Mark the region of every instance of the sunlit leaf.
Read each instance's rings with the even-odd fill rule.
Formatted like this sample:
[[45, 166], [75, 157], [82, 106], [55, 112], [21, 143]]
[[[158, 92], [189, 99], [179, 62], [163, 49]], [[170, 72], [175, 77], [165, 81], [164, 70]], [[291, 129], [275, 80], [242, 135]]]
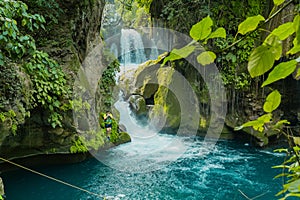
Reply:
[[282, 153], [283, 152], [288, 153], [290, 151], [287, 149], [282, 148], [280, 149], [275, 149], [274, 152], [277, 152]]
[[255, 30], [260, 22], [265, 20], [266, 19], [262, 16], [260, 15], [256, 15], [258, 16], [249, 17], [238, 26], [238, 33], [242, 34], [243, 35], [244, 35], [249, 32]]
[[295, 29], [293, 27], [294, 24], [292, 22], [288, 22], [286, 23], [285, 23], [281, 25], [272, 31], [271, 34], [276, 35], [280, 40], [284, 40], [295, 32]]
[[163, 65], [168, 61], [170, 61], [179, 60], [179, 59], [188, 57], [195, 49], [197, 47], [193, 46], [186, 46], [180, 49], [173, 49], [170, 53], [170, 55], [165, 58], [162, 65]]
[[[300, 192], [299, 187], [300, 183], [300, 179], [298, 179], [294, 181], [287, 184], [286, 184], [288, 187], [289, 192], [295, 193], [296, 192]], [[300, 195], [299, 193], [298, 195]]]
[[214, 38], [226, 38], [226, 31], [225, 29], [221, 27], [222, 28], [219, 28], [210, 34], [206, 39], [206, 40]]
[[210, 51], [204, 51], [206, 52], [202, 52], [197, 58], [198, 63], [199, 63], [204, 66], [209, 64], [213, 63], [216, 58], [216, 57], [215, 53], [214, 53]]
[[296, 39], [298, 44], [300, 44], [300, 16], [298, 13], [298, 15], [294, 17], [293, 24], [294, 29], [296, 33], [296, 35], [295, 39]]
[[273, 52], [272, 53], [272, 48], [264, 45], [262, 45], [254, 49], [249, 58], [248, 66], [248, 70], [251, 76], [251, 77], [255, 77], [259, 76], [263, 74], [271, 69], [275, 61], [275, 56]]
[[274, 179], [287, 176], [287, 173], [282, 173], [277, 175], [274, 177]]
[[277, 36], [270, 34], [265, 40], [263, 44], [264, 45], [269, 47], [271, 52], [274, 54], [275, 58], [275, 60], [279, 60], [281, 58], [282, 52], [282, 41]]
[[265, 112], [270, 113], [274, 111], [276, 109], [277, 109], [281, 102], [281, 94], [276, 90], [274, 90], [274, 91], [270, 93], [267, 97], [265, 102], [263, 108]]
[[284, 62], [283, 62], [278, 65], [272, 70], [268, 76], [267, 80], [262, 84], [262, 88], [263, 87], [274, 82], [285, 78], [291, 74], [295, 71], [297, 65], [297, 61], [295, 60], [290, 60], [292, 61]]
[[281, 127], [285, 124], [289, 124], [291, 123], [287, 120], [281, 120], [277, 122], [274, 126], [274, 128], [283, 128]]
[[274, 5], [278, 6], [282, 4], [285, 0], [273, 0], [274, 4]]
[[295, 144], [300, 146], [300, 137], [293, 137], [293, 140]]
[[295, 78], [297, 80], [299, 80], [300, 78], [300, 68], [298, 68]]
[[271, 167], [275, 169], [282, 168], [287, 168], [287, 166], [285, 165], [280, 165], [276, 166]]
[[193, 25], [190, 31], [190, 35], [193, 39], [197, 41], [199, 40], [203, 40], [209, 36], [212, 30], [211, 28], [213, 24], [213, 22], [209, 15], [196, 24], [194, 25]]
[[259, 121], [265, 123], [263, 124], [268, 123], [270, 122], [272, 118], [272, 114], [268, 114], [270, 113], [263, 115], [257, 119]]
[[234, 130], [240, 130], [246, 127], [252, 127], [256, 130], [260, 132], [263, 132], [264, 128], [263, 125], [270, 122], [272, 118], [272, 114], [270, 113], [263, 115], [256, 120], [251, 121], [247, 122], [242, 125], [238, 127], [235, 127]]

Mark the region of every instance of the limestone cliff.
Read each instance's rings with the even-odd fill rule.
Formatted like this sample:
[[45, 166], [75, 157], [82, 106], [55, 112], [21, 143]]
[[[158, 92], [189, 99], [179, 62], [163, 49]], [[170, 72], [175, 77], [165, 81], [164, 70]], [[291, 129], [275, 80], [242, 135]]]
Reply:
[[[104, 141], [105, 135], [99, 130], [98, 113], [102, 110], [101, 105], [96, 103], [95, 96], [98, 91], [99, 81], [103, 72], [107, 67], [107, 59], [103, 55], [103, 44], [100, 36], [101, 18], [103, 9], [105, 4], [105, 0], [61, 0], [48, 2], [52, 10], [57, 10], [56, 22], [52, 21], [53, 15], [48, 13], [46, 5], [38, 5], [38, 1], [26, 0], [25, 3], [28, 4], [29, 11], [33, 11], [41, 15], [45, 14], [48, 21], [46, 30], [42, 30], [33, 34], [39, 49], [48, 53], [50, 57], [54, 59], [61, 65], [66, 77], [68, 87], [71, 91], [68, 98], [61, 100], [65, 110], [62, 114], [62, 126], [54, 128], [48, 122], [49, 113], [43, 108], [38, 106], [31, 109], [30, 100], [33, 86], [29, 76], [24, 71], [19, 64], [12, 64], [1, 69], [1, 74], [5, 74], [12, 77], [10, 82], [2, 83], [10, 87], [17, 85], [16, 89], [6, 91], [14, 91], [11, 93], [5, 93], [5, 98], [0, 111], [11, 112], [13, 120], [6, 120], [0, 124], [0, 155], [7, 158], [14, 158], [42, 154], [74, 153], [87, 151], [87, 149], [97, 149], [104, 145]], [[18, 126], [12, 131], [16, 123]], [[53, 9], [53, 5], [58, 6]]]

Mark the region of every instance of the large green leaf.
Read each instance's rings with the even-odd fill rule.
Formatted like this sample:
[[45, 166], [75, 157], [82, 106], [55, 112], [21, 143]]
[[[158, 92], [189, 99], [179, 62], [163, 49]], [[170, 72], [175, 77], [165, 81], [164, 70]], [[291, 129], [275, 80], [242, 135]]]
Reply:
[[272, 92], [271, 92], [267, 97], [265, 102], [263, 108], [265, 112], [270, 113], [274, 111], [276, 109], [277, 109], [281, 102], [281, 94], [276, 90]]
[[292, 61], [284, 62], [283, 62], [276, 66], [270, 73], [267, 79], [262, 85], [262, 87], [263, 87], [274, 82], [285, 78], [291, 74], [295, 71], [297, 65], [297, 61], [295, 60], [290, 60]]
[[203, 40], [207, 38], [210, 34], [212, 30], [211, 28], [213, 24], [213, 22], [209, 15], [196, 24], [194, 25], [193, 25], [190, 31], [190, 35], [193, 39], [197, 41], [199, 40]]
[[297, 53], [300, 52], [300, 42], [298, 42], [297, 38], [294, 38], [293, 43], [294, 47], [293, 45], [293, 48], [288, 51], [287, 54], [292, 54], [292, 55]]
[[189, 46], [184, 46], [183, 48], [179, 49], [173, 49], [170, 53], [170, 55], [165, 58], [162, 65], [164, 65], [167, 61], [171, 61], [178, 60], [182, 58], [186, 58], [188, 56], [194, 51], [196, 47], [191, 45]]
[[296, 38], [298, 42], [299, 45], [300, 43], [300, 16], [298, 13], [298, 15], [294, 17], [293, 24], [294, 29], [296, 33]]
[[271, 34], [276, 35], [280, 40], [284, 40], [295, 32], [295, 31], [294, 27], [293, 29], [294, 23], [290, 22], [286, 22], [288, 23], [285, 23], [281, 25], [272, 31]]
[[274, 5], [278, 6], [282, 4], [285, 0], [273, 0], [274, 4]]
[[271, 69], [275, 61], [275, 56], [273, 52], [271, 51], [274, 50], [270, 47], [263, 45], [260, 46], [254, 49], [249, 58], [248, 66], [248, 70], [251, 76], [252, 77], [256, 77], [261, 75]]
[[274, 54], [275, 58], [275, 60], [279, 60], [281, 58], [282, 52], [282, 41], [277, 36], [270, 34], [265, 40], [263, 44], [263, 45], [268, 46], [270, 47], [270, 51]]
[[198, 63], [199, 63], [204, 66], [209, 64], [213, 63], [216, 58], [216, 57], [215, 53], [214, 53], [210, 51], [204, 51], [206, 52], [202, 52], [197, 58]]
[[221, 27], [219, 28], [210, 34], [206, 39], [206, 42], [208, 39], [217, 38], [226, 38], [226, 30], [223, 28]]
[[264, 124], [268, 123], [270, 122], [272, 118], [272, 114], [270, 113], [263, 115], [257, 119], [252, 121], [247, 122], [242, 125], [238, 127], [235, 127], [234, 131], [235, 130], [240, 130], [246, 127], [252, 127], [256, 130], [260, 132], [263, 132], [264, 128]]
[[265, 20], [266, 19], [262, 16], [260, 15], [256, 15], [258, 16], [249, 17], [238, 26], [238, 33], [242, 34], [243, 35], [244, 35], [249, 32], [255, 30], [260, 22]]

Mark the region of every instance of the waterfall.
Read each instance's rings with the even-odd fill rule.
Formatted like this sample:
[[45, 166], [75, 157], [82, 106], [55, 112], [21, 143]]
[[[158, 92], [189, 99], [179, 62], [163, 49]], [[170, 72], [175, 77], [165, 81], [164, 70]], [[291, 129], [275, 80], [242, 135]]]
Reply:
[[151, 52], [149, 58], [151, 60], [156, 60], [157, 59], [159, 54], [158, 51], [158, 50], [153, 39], [151, 39]]
[[146, 56], [145, 54], [143, 42], [141, 36], [136, 30], [132, 29], [122, 29], [121, 32], [121, 63], [125, 65], [128, 64], [137, 64], [142, 63], [146, 61]]

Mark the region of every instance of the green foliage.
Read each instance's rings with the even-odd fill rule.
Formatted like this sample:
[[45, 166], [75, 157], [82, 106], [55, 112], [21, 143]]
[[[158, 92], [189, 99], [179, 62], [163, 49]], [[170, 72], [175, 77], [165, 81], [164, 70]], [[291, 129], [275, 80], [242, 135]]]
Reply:
[[275, 6], [277, 6], [281, 5], [284, 1], [285, 0], [273, 0]]
[[134, 0], [138, 3], [139, 7], [141, 7], [145, 8], [145, 9], [149, 14], [149, 11], [151, 4], [153, 0]]
[[[217, 38], [226, 38], [226, 32], [222, 29], [224, 28], [219, 28], [215, 31], [212, 34], [212, 28], [213, 22], [209, 15], [199, 22], [192, 27], [190, 31], [190, 35], [194, 40], [195, 41], [201, 41], [204, 43], [206, 43], [208, 39]], [[173, 61], [188, 57], [188, 56], [196, 50], [196, 45], [195, 47], [192, 43], [185, 46], [180, 49], [173, 49], [170, 53], [164, 60], [162, 65], [163, 65], [168, 61]], [[216, 58], [216, 57], [215, 53], [211, 51], [206, 51], [208, 52], [203, 52], [198, 55], [197, 59], [198, 63], [199, 63], [205, 66], [206, 65], [213, 63]]]
[[206, 39], [210, 34], [212, 30], [213, 20], [208, 16], [204, 18], [199, 22], [192, 26], [191, 30], [190, 31], [190, 35], [195, 41], [202, 40]]
[[125, 27], [136, 28], [143, 27], [147, 27], [151, 22], [150, 17], [148, 13], [149, 13], [150, 4], [152, 0], [124, 0], [120, 1], [116, 1], [117, 11], [120, 16], [121, 16], [122, 22]]
[[186, 46], [180, 49], [178, 49], [174, 48], [167, 57], [166, 56], [163, 62], [162, 65], [166, 65], [164, 64], [169, 61], [173, 61], [188, 57], [195, 49], [197, 47], [193, 46]]
[[253, 129], [259, 131], [259, 132], [263, 132], [265, 129], [264, 125], [265, 126], [268, 122], [269, 124], [272, 118], [272, 114], [268, 113], [268, 114], [263, 115], [257, 119], [252, 121], [247, 122], [241, 126], [235, 128], [236, 132], [238, 130], [240, 130], [246, 127], [253, 127]]
[[[281, 42], [289, 37], [295, 36], [293, 43], [294, 47], [287, 52], [286, 56], [290, 61], [279, 63], [269, 74], [267, 80], [263, 83], [262, 87], [270, 84], [285, 78], [295, 71], [296, 66], [300, 59], [294, 59], [291, 56], [300, 50], [299, 43], [297, 38], [299, 34], [299, 15], [295, 15], [293, 22], [287, 22], [274, 29], [260, 46], [254, 49], [249, 59], [248, 68], [250, 75], [254, 77], [263, 75], [271, 69], [273, 68], [274, 62], [282, 56], [282, 47]], [[290, 123], [286, 120], [275, 121], [272, 117], [272, 113], [277, 109], [281, 102], [281, 94], [276, 90], [267, 96], [263, 107], [264, 111], [268, 113], [255, 120], [247, 122], [241, 126], [236, 128], [237, 131], [245, 127], [252, 127], [260, 132], [264, 135], [265, 127], [267, 127], [285, 135], [292, 151], [282, 149], [278, 151], [283, 151], [287, 152], [287, 156], [289, 159], [279, 166], [275, 166], [275, 168], [282, 168], [284, 172], [275, 177], [285, 177], [289, 180], [283, 184], [283, 189], [276, 196], [285, 195], [282, 199], [286, 199], [293, 196], [300, 197], [300, 191], [299, 186], [300, 182], [300, 178], [299, 174], [300, 170], [299, 166], [300, 162], [299, 157], [299, 152], [300, 138], [289, 135], [283, 131], [283, 126]], [[274, 13], [279, 13], [280, 10], [276, 11], [277, 7], [285, 1], [281, 0], [274, 0], [275, 7], [273, 9]], [[293, 1], [291, 1], [284, 4], [287, 5]], [[269, 22], [269, 19], [265, 20]], [[290, 141], [292, 137], [293, 141]]]
[[271, 48], [267, 45], [261, 45], [253, 51], [249, 58], [248, 69], [249, 72], [252, 78], [253, 77], [259, 76], [265, 73], [272, 68], [275, 61], [274, 46], [274, 48]]
[[265, 102], [263, 108], [265, 112], [270, 113], [277, 109], [279, 106], [281, 102], [281, 94], [276, 90], [272, 92], [267, 96], [267, 97]]
[[17, 128], [18, 122], [17, 116], [15, 112], [13, 111], [15, 110], [10, 110], [6, 112], [0, 112], [0, 122], [5, 123], [3, 122], [8, 122], [8, 126], [12, 127], [11, 128], [11, 131], [13, 135], [16, 135]]
[[57, 24], [60, 16], [63, 12], [58, 3], [56, 0], [25, 0], [30, 7], [30, 10], [34, 12], [35, 13], [42, 14], [45, 18], [48, 23], [47, 22], [47, 26], [51, 25], [53, 23]]
[[204, 43], [205, 44], [207, 43], [208, 39], [219, 38], [227, 39], [226, 38], [226, 30], [224, 28], [220, 27], [221, 28], [218, 28], [212, 33], [207, 37]]
[[[45, 21], [44, 17], [38, 14], [32, 14], [28, 13], [28, 6], [21, 1], [9, 0], [0, 2], [0, 66], [1, 80], [5, 82], [5, 87], [0, 89], [1, 97], [0, 105], [3, 107], [13, 104], [16, 99], [21, 96], [22, 91], [22, 87], [16, 66], [11, 63], [20, 63], [17, 65], [23, 65], [24, 70], [30, 77], [33, 86], [33, 90], [29, 91], [31, 98], [32, 108], [39, 106], [49, 111], [49, 118], [48, 120], [52, 127], [62, 126], [61, 122], [62, 118], [61, 114], [59, 113], [62, 99], [67, 97], [68, 91], [66, 87], [66, 80], [63, 72], [59, 65], [45, 53], [37, 50], [35, 41], [32, 36], [40, 28], [45, 29], [44, 25]], [[44, 1], [41, 0], [33, 2], [37, 5], [46, 6], [56, 1]], [[12, 125], [12, 130], [15, 131], [17, 127], [17, 123]], [[27, 111], [22, 111], [23, 113], [27, 113]], [[22, 69], [18, 69], [19, 71], [23, 71]]]
[[213, 63], [216, 58], [216, 56], [214, 52], [208, 51], [204, 51], [206, 52], [202, 52], [197, 58], [198, 63], [199, 63], [204, 66], [209, 64]]
[[9, 59], [14, 61], [23, 57], [33, 52], [36, 48], [34, 40], [27, 32], [31, 32], [35, 30], [40, 28], [44, 28], [45, 19], [41, 15], [35, 14], [34, 15], [27, 13], [28, 8], [26, 4], [21, 1], [8, 0], [6, 1], [1, 1], [0, 4], [0, 50], [0, 66], [5, 64]]
[[292, 61], [284, 62], [283, 62], [277, 65], [269, 74], [267, 80], [263, 82], [262, 87], [263, 87], [277, 81], [281, 79], [285, 79], [288, 76], [292, 74], [295, 70], [297, 65], [297, 61], [295, 60], [290, 60]]
[[[287, 155], [288, 159], [281, 164], [282, 165], [275, 166], [272, 168], [281, 169], [282, 169], [282, 173], [276, 176], [275, 178], [279, 178], [286, 177], [288, 178], [288, 181], [283, 185], [283, 189], [279, 192], [278, 192], [276, 196], [279, 196], [284, 195], [284, 197], [279, 199], [283, 200], [287, 199], [289, 197], [300, 197], [300, 190], [299, 186], [300, 182], [299, 171], [299, 160], [300, 150], [299, 146], [293, 146], [291, 150], [289, 149], [279, 149], [275, 151], [278, 152], [285, 152]], [[297, 143], [299, 138], [297, 138], [293, 137], [294, 142], [295, 140]]]
[[[294, 40], [295, 41], [298, 41], [297, 37], [299, 33], [299, 23], [298, 21], [299, 15], [296, 15], [297, 20], [294, 19], [293, 23], [291, 22], [287, 22], [274, 29], [268, 37], [267, 37], [262, 45], [254, 49], [254, 50], [249, 59], [248, 69], [252, 77], [263, 75], [273, 67], [275, 60], [279, 60], [281, 56], [282, 52], [282, 46], [281, 41], [286, 39], [294, 33], [296, 32], [296, 36]], [[294, 54], [296, 53], [295, 49], [298, 49], [300, 45], [296, 42], [293, 48], [286, 54]], [[277, 79], [277, 80], [282, 79], [281, 75], [277, 73], [272, 74], [274, 80]], [[278, 67], [285, 67], [285, 63]], [[288, 64], [292, 64], [296, 62], [292, 62]]]
[[119, 67], [120, 65], [118, 61], [111, 53], [105, 51], [104, 56], [104, 62], [107, 66], [107, 67], [103, 73], [101, 78], [99, 82], [99, 90], [101, 97], [101, 105], [105, 105], [104, 106], [101, 111], [109, 110], [111, 110], [110, 109], [114, 102], [113, 93], [112, 95], [113, 89], [116, 85], [116, 78], [115, 80], [116, 74], [120, 69]]
[[73, 153], [84, 153], [91, 149], [96, 150], [98, 150], [103, 146], [104, 142], [103, 138], [106, 136], [100, 131], [91, 130], [85, 133], [85, 137], [79, 136], [75, 136], [77, 137], [73, 140], [73, 144], [70, 148], [70, 152]]
[[44, 52], [36, 51], [33, 55], [31, 59], [25, 65], [26, 73], [29, 74], [34, 87], [31, 101], [34, 106], [40, 105], [45, 109], [49, 110], [50, 114], [48, 121], [54, 129], [57, 126], [62, 126], [61, 121], [63, 116], [58, 112], [63, 109], [61, 109], [62, 104], [61, 102], [63, 99], [68, 97], [69, 89], [66, 85], [66, 81], [64, 73], [59, 65]]
[[83, 142], [81, 137], [77, 137], [77, 138], [73, 140], [73, 144], [70, 148], [70, 153], [83, 153], [88, 152], [88, 148], [86, 146], [84, 142]]
[[295, 32], [295, 29], [293, 28], [294, 24], [292, 22], [289, 22], [285, 23], [279, 26], [271, 32], [271, 34], [277, 36], [280, 40], [284, 40], [286, 39]]
[[245, 35], [245, 34], [254, 30], [255, 30], [260, 22], [265, 20], [266, 19], [262, 16], [260, 15], [256, 15], [258, 16], [248, 17], [246, 20], [239, 24], [238, 29], [238, 33], [243, 34], [241, 35]]
[[19, 97], [23, 96], [22, 93], [22, 87], [20, 79], [20, 75], [18, 74], [17, 69], [15, 65], [11, 65], [7, 66], [0, 66], [0, 78], [1, 76], [0, 83], [1, 87], [0, 88], [0, 109], [10, 105], [13, 100], [17, 97]]
[[78, 98], [78, 99], [69, 100], [69, 103], [63, 105], [62, 110], [64, 111], [71, 110], [76, 113], [77, 116], [82, 116], [80, 117], [84, 116], [85, 112], [90, 110], [91, 106], [87, 101], [83, 101], [82, 98]]

